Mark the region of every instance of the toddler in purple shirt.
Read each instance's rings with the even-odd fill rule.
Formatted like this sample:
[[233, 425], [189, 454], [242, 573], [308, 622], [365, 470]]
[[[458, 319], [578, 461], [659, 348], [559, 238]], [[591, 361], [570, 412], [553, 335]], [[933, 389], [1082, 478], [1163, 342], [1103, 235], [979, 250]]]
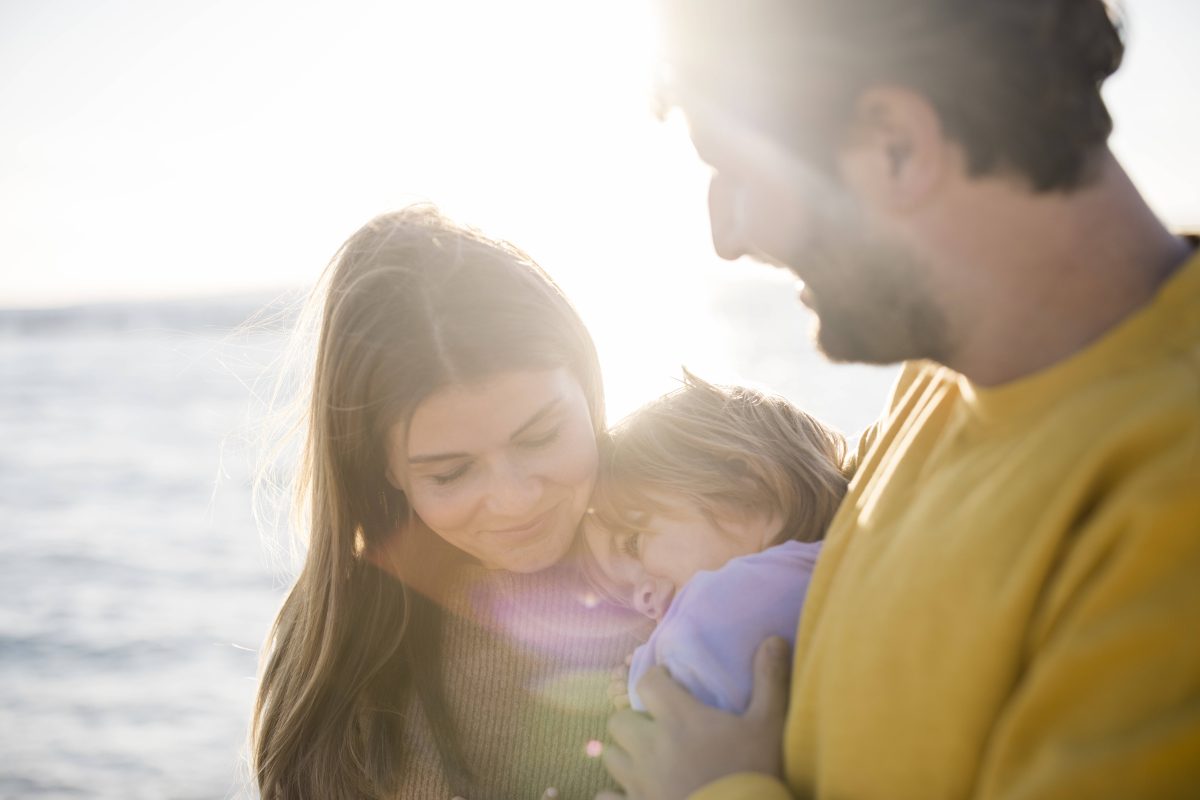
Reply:
[[714, 386], [685, 371], [684, 386], [636, 411], [612, 429], [601, 448], [600, 475], [580, 539], [581, 561], [593, 585], [610, 600], [636, 609], [658, 622], [648, 641], [633, 653], [627, 685], [631, 705], [642, 708], [635, 688], [640, 677], [654, 664], [665, 664], [673, 677], [709, 706], [740, 713], [750, 700], [753, 654], [763, 639], [776, 634], [793, 642], [801, 609], [825, 530], [846, 489], [844, 438], [781, 398], [747, 388]]

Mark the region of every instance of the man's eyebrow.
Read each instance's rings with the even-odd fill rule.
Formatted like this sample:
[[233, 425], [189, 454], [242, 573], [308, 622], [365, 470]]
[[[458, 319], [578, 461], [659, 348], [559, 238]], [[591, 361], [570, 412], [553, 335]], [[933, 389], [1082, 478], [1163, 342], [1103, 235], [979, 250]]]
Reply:
[[[510, 435], [509, 440], [514, 440], [555, 411], [560, 403], [560, 398], [553, 398], [538, 409]], [[408, 456], [407, 460], [410, 465], [423, 464], [465, 458], [472, 454], [465, 452], [446, 452], [440, 453], [413, 455]]]

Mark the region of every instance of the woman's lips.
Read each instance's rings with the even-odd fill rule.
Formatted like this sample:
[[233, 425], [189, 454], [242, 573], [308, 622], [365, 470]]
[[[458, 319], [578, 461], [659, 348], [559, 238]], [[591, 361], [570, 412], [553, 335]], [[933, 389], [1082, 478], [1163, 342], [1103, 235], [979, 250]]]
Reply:
[[543, 525], [547, 522], [557, 506], [550, 509], [540, 514], [528, 521], [516, 526], [492, 529], [490, 533], [505, 537], [519, 539], [538, 533]]

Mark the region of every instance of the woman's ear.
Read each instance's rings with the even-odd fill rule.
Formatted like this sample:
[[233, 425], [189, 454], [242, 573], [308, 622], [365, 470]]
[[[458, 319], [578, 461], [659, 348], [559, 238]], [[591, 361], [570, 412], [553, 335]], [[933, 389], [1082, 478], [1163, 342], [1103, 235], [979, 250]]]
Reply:
[[930, 101], [918, 93], [904, 87], [880, 86], [866, 90], [858, 99], [847, 140], [840, 151], [838, 159], [843, 178], [864, 204], [881, 210], [901, 213], [928, 203], [939, 188], [958, 146], [945, 136], [938, 114]]

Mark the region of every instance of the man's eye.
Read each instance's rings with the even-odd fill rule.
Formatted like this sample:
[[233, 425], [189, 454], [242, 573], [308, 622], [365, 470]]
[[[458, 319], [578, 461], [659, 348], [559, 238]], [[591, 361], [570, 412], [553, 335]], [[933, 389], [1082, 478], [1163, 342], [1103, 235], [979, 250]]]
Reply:
[[432, 481], [439, 486], [444, 485], [448, 485], [464, 475], [470, 467], [469, 463], [459, 466], [447, 472], [429, 476]]

